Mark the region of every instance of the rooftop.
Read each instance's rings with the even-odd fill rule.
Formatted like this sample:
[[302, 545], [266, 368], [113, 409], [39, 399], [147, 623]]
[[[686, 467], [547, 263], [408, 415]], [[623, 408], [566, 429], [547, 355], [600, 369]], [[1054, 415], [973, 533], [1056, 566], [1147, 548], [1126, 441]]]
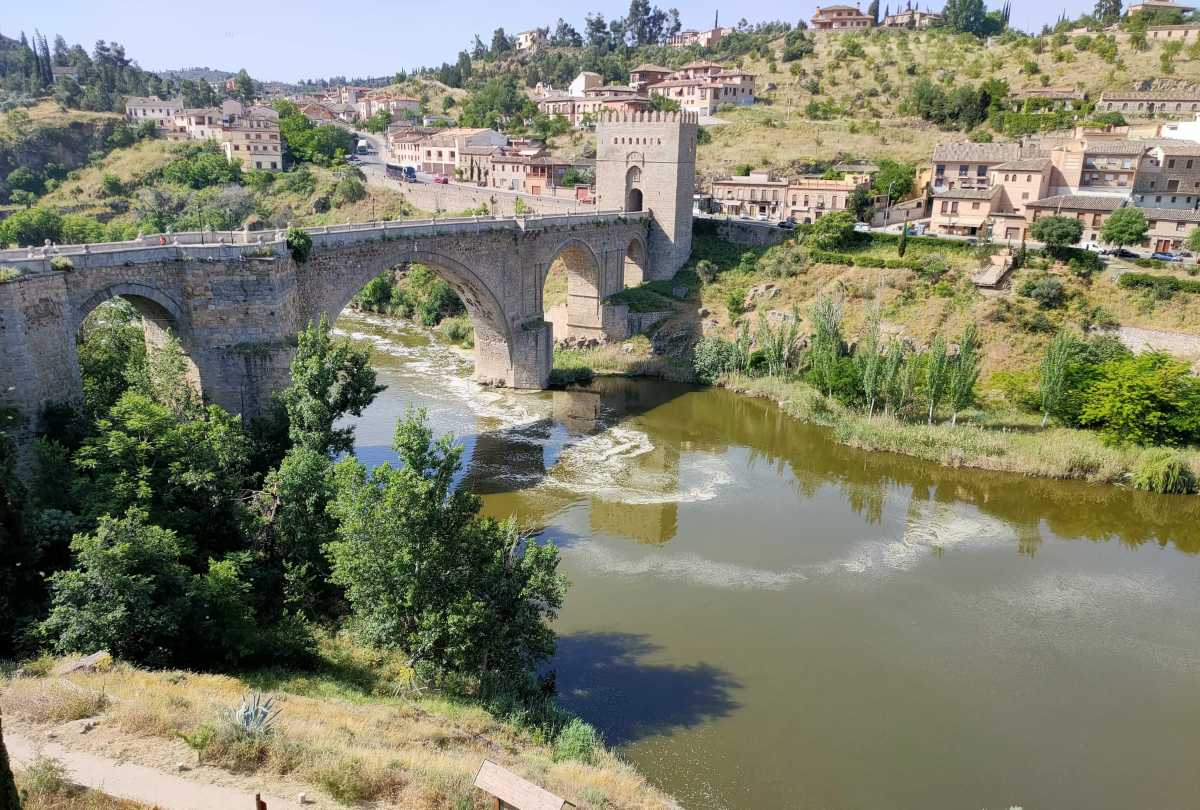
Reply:
[[1036, 147], [1028, 147], [1015, 142], [982, 143], [964, 142], [938, 144], [934, 149], [933, 158], [935, 162], [947, 161], [966, 162], [1006, 162], [1025, 158], [1042, 156], [1042, 150]]
[[991, 167], [995, 171], [1015, 171], [1038, 172], [1046, 170], [1051, 164], [1050, 158], [1046, 157], [1036, 157], [1034, 158], [1025, 158], [1007, 162]]
[[643, 63], [631, 69], [631, 73], [648, 72], [655, 72], [668, 73], [672, 72], [671, 69], [663, 66], [650, 63]]
[[1184, 90], [1125, 90], [1111, 91], [1105, 90], [1101, 96], [1101, 102], [1115, 100], [1148, 101], [1193, 102], [1200, 101], [1200, 92]]
[[981, 200], [989, 200], [997, 194], [1000, 190], [1000, 186], [996, 185], [984, 189], [962, 188], [948, 189], [934, 193], [934, 199], [958, 199]]
[[1140, 155], [1148, 149], [1149, 145], [1143, 142], [1114, 139], [1101, 139], [1099, 140], [1088, 140], [1085, 147], [1084, 152], [1088, 154], [1117, 155]]
[[1200, 223], [1200, 211], [1193, 209], [1169, 208], [1142, 208], [1143, 212], [1147, 220], [1151, 221], [1162, 220], [1174, 222], [1183, 222]]
[[1125, 197], [1110, 195], [1068, 195], [1058, 195], [1025, 203], [1026, 207], [1039, 208], [1052, 208], [1056, 210], [1063, 209], [1081, 211], [1113, 211], [1123, 206], [1125, 202]]

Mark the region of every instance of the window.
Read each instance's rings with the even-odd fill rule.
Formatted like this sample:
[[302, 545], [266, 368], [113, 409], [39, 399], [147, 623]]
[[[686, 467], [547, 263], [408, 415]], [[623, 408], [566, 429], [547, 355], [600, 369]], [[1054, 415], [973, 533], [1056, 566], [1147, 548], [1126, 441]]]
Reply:
[[943, 175], [945, 172], [945, 164], [936, 164], [936, 175]]
[[972, 202], [971, 206], [972, 210], [979, 210], [980, 206], [980, 202]]

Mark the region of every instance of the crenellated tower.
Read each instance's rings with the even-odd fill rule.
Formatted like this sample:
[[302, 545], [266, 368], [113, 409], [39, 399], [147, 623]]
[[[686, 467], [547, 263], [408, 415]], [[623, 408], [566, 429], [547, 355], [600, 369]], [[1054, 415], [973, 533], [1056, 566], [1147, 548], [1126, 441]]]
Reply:
[[602, 112], [597, 123], [596, 181], [598, 210], [648, 211], [652, 214], [648, 242], [648, 266], [645, 280], [670, 279], [690, 257], [692, 238], [692, 218], [698, 121], [696, 113], [648, 111], [630, 113]]

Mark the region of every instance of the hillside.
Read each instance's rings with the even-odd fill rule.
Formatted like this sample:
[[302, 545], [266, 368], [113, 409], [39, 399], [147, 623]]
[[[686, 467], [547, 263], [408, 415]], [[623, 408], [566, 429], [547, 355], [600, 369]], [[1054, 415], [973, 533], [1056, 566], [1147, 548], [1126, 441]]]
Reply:
[[[322, 667], [306, 673], [275, 669], [233, 676], [177, 671], [150, 671], [119, 663], [94, 672], [79, 672], [64, 678], [48, 674], [56, 662], [46, 658], [25, 667], [25, 677], [0, 681], [0, 704], [4, 711], [6, 732], [42, 741], [52, 738], [70, 750], [108, 757], [119, 750], [122, 761], [180, 774], [191, 780], [284, 796], [305, 792], [322, 806], [397, 806], [422, 810], [474, 807], [472, 780], [483, 758], [490, 759], [566, 797], [582, 810], [617, 808], [670, 810], [676, 804], [596, 741], [572, 747], [547, 745], [536, 726], [512, 724], [469, 702], [441, 696], [417, 684], [399, 656], [367, 652], [338, 641], [328, 642]], [[229, 719], [232, 708], [255, 689], [270, 695], [279, 711], [268, 732], [255, 735], [240, 731]], [[90, 719], [95, 728], [80, 735], [78, 722]]]
[[0, 116], [0, 199], [6, 199], [10, 189], [11, 173], [21, 167], [36, 175], [60, 178], [68, 171], [79, 167], [112, 148], [109, 140], [115, 130], [121, 125], [122, 117], [114, 113], [67, 110], [49, 100], [30, 107], [17, 107]]

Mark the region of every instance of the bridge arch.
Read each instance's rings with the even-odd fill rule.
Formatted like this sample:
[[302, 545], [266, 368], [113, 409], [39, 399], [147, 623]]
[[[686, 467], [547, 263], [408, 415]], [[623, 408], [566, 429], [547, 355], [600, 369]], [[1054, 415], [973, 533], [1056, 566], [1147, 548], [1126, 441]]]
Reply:
[[606, 276], [604, 263], [590, 244], [573, 236], [556, 245], [544, 267], [541, 279], [543, 290], [550, 273], [563, 272], [566, 278], [565, 306], [546, 313], [553, 327], [553, 340], [569, 338], [599, 338], [603, 336], [603, 300], [609, 292], [610, 283]]
[[645, 240], [639, 236], [635, 236], [629, 242], [626, 248], [623, 264], [622, 286], [626, 288], [639, 285], [647, 279], [648, 255]]
[[312, 319], [326, 315], [332, 324], [355, 296], [371, 279], [400, 265], [419, 264], [426, 266], [451, 286], [462, 300], [475, 331], [476, 378], [484, 382], [505, 385], [516, 385], [515, 372], [517, 362], [514, 346], [514, 325], [510, 321], [500, 300], [478, 273], [462, 261], [446, 254], [425, 249], [415, 249], [397, 244], [396, 250], [386, 251], [371, 260], [354, 265], [352, 271], [342, 277], [333, 295], [319, 306]]
[[[141, 318], [147, 353], [152, 353], [162, 348], [171, 336], [180, 343], [186, 363], [185, 380], [200, 395], [204, 395], [204, 384], [186, 311], [174, 297], [155, 286], [133, 282], [119, 282], [98, 288], [81, 304], [74, 308], [68, 323], [70, 336], [77, 342], [89, 316], [105, 303], [118, 299], [128, 302]], [[74, 362], [70, 364], [75, 378], [76, 390], [81, 390], [82, 375], [77, 346], [73, 342], [72, 347]]]

